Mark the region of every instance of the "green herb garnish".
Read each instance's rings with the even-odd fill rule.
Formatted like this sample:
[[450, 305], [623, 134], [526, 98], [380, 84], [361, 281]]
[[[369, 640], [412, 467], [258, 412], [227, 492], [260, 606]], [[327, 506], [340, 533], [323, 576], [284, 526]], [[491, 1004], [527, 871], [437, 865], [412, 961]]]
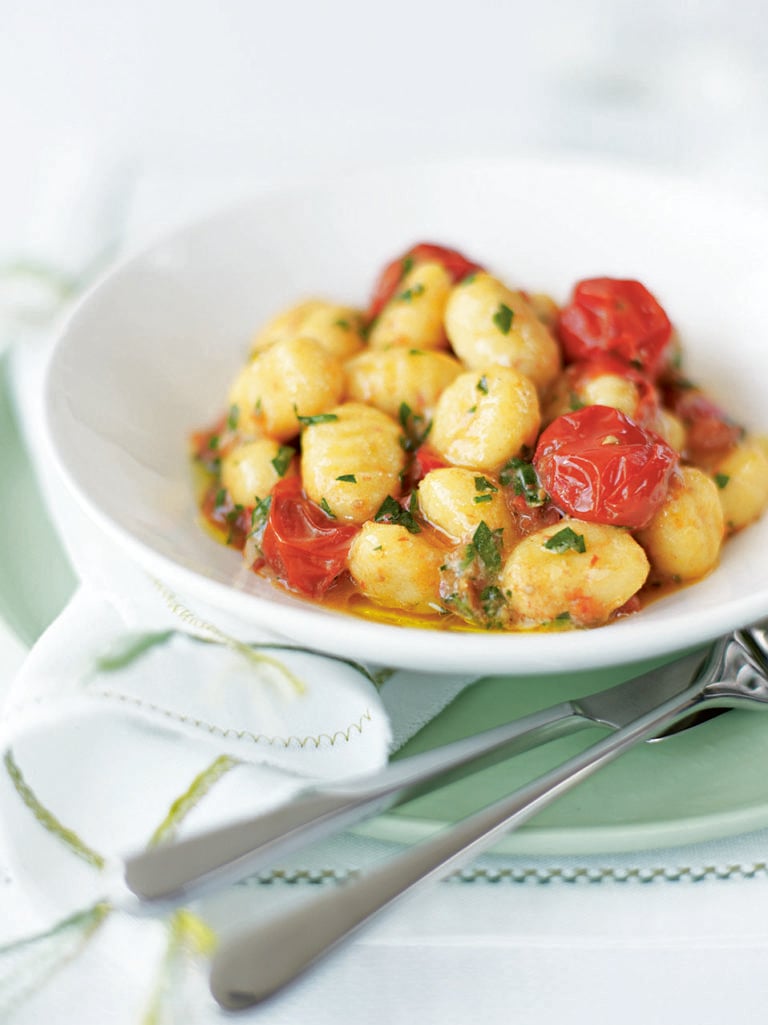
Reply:
[[544, 543], [544, 547], [548, 550], [559, 554], [571, 550], [581, 553], [586, 551], [584, 536], [580, 534], [575, 533], [571, 527], [565, 527], [552, 536]]
[[337, 518], [335, 513], [331, 509], [325, 497], [321, 497], [320, 506], [329, 518], [333, 519]]
[[336, 480], [342, 482], [357, 483], [357, 480], [355, 474], [345, 474], [337, 477]]
[[474, 477], [475, 489], [478, 492], [487, 492], [485, 491], [497, 492], [498, 488], [484, 476], [480, 475]]
[[418, 283], [405, 290], [397, 296], [398, 301], [411, 302], [411, 300], [423, 294], [426, 290], [425, 286], [421, 283]]
[[287, 471], [295, 454], [295, 449], [287, 445], [280, 445], [277, 454], [271, 461], [274, 468], [279, 477], [283, 477]]
[[269, 513], [272, 499], [272, 495], [268, 495], [263, 499], [255, 498], [256, 503], [251, 514], [251, 525], [252, 531], [257, 531], [265, 526]]
[[374, 516], [375, 522], [388, 522], [405, 527], [411, 533], [419, 533], [421, 529], [420, 525], [416, 521], [412, 512], [403, 508], [393, 497], [388, 495], [382, 503], [379, 509]]
[[471, 544], [467, 546], [467, 555], [470, 561], [477, 555], [488, 571], [492, 573], [497, 572], [501, 566], [501, 560], [500, 545], [502, 529], [492, 531], [485, 522], [481, 521], [474, 533]]
[[413, 452], [425, 442], [432, 428], [432, 421], [425, 422], [424, 417], [414, 412], [406, 402], [402, 402], [398, 411], [398, 419], [404, 433], [400, 442], [403, 449], [407, 452]]
[[229, 409], [227, 421], [227, 426], [229, 430], [233, 431], [237, 428], [239, 417], [239, 406], [236, 404], [232, 404]]
[[492, 319], [494, 323], [501, 333], [505, 335], [509, 334], [515, 313], [505, 303], [500, 303], [498, 308]]
[[714, 480], [718, 488], [722, 490], [726, 487], [730, 479], [730, 475], [718, 473], [714, 475]]
[[322, 413], [309, 416], [304, 416], [300, 415], [296, 411], [296, 416], [299, 423], [303, 426], [307, 426], [326, 423], [333, 422], [338, 420], [338, 415], [331, 413]]
[[499, 475], [499, 480], [502, 486], [512, 486], [515, 494], [523, 496], [529, 506], [543, 506], [546, 497], [533, 464], [515, 456], [505, 464]]
[[479, 379], [476, 386], [478, 390], [484, 394], [488, 394], [488, 386], [487, 377], [483, 374]]

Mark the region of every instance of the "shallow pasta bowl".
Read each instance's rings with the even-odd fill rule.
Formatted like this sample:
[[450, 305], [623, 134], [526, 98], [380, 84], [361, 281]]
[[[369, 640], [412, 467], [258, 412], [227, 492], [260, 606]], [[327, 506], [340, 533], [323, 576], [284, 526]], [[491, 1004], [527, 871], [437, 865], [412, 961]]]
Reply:
[[389, 625], [339, 613], [286, 594], [243, 567], [239, 554], [216, 543], [199, 525], [187, 449], [188, 433], [220, 416], [230, 383], [243, 363], [253, 331], [276, 311], [310, 295], [363, 306], [379, 267], [418, 239], [456, 246], [514, 284], [564, 299], [578, 278], [601, 275], [641, 278], [666, 307], [681, 335], [688, 372], [751, 430], [768, 429], [768, 383], [764, 376], [759, 296], [768, 281], [768, 265], [763, 260], [768, 212], [685, 182], [577, 161], [533, 159], [509, 161], [473, 161], [381, 170], [343, 179], [267, 192], [183, 228], [115, 269], [79, 304], [57, 343], [47, 381], [47, 429], [55, 458], [72, 489], [95, 521], [137, 562], [219, 626], [243, 637], [265, 628], [302, 645], [370, 662], [439, 671], [529, 674], [622, 664], [683, 649], [768, 614], [768, 518], [749, 527], [726, 544], [720, 566], [705, 579], [656, 601], [639, 613], [597, 630], [507, 634], [439, 631]]

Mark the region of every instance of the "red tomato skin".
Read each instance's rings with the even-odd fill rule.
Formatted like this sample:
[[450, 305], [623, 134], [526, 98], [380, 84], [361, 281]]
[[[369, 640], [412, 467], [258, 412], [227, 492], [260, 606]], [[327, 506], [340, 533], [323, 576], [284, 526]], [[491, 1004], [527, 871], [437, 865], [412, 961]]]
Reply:
[[455, 284], [462, 280], [471, 273], [481, 270], [481, 266], [469, 260], [456, 250], [431, 243], [418, 243], [404, 254], [386, 265], [376, 282], [367, 315], [369, 322], [376, 318], [394, 295], [405, 273], [407, 261], [411, 260], [414, 264], [421, 262], [441, 262]]
[[697, 466], [707, 467], [728, 453], [744, 438], [745, 429], [729, 417], [722, 408], [703, 391], [690, 385], [682, 379], [678, 378], [665, 382], [663, 392], [665, 403], [680, 419], [686, 430], [685, 457]]
[[540, 436], [533, 461], [543, 486], [556, 506], [569, 515], [591, 522], [637, 529], [646, 526], [665, 499], [671, 478], [679, 463], [678, 454], [662, 439], [612, 407], [594, 405], [556, 418]]
[[417, 483], [430, 472], [436, 469], [448, 467], [450, 465], [441, 455], [438, 451], [427, 443], [423, 443], [416, 451], [414, 457], [414, 469], [416, 476], [415, 483]]
[[558, 335], [567, 359], [572, 362], [587, 359], [601, 352], [611, 353], [638, 367], [654, 379], [664, 366], [672, 333], [672, 326], [666, 312], [644, 285], [637, 281], [603, 277], [579, 281], [575, 287], [570, 303], [561, 310], [558, 322]]
[[323, 595], [346, 567], [349, 546], [360, 528], [357, 524], [335, 521], [304, 494], [299, 476], [293, 476], [279, 481], [273, 490], [269, 514], [263, 536], [261, 546], [265, 561], [279, 579], [292, 590], [315, 598]]

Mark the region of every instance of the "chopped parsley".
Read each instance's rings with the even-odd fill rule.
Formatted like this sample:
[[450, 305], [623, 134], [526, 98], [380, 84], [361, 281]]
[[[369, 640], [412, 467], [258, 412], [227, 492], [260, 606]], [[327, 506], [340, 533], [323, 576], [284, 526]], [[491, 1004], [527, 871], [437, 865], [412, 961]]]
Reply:
[[497, 492], [498, 488], [484, 476], [480, 475], [474, 477], [475, 490], [478, 492]]
[[727, 485], [730, 479], [730, 475], [725, 474], [721, 473], [714, 474], [714, 480], [717, 486], [720, 490], [724, 489]]
[[291, 446], [285, 445], [280, 445], [276, 456], [270, 461], [279, 477], [283, 477], [287, 471], [295, 454], [295, 450]]
[[332, 519], [336, 519], [336, 514], [332, 511], [326, 498], [322, 497], [320, 502], [320, 506], [328, 517]]
[[357, 483], [357, 480], [355, 474], [344, 474], [337, 477], [336, 480], [342, 482], [353, 483]]
[[499, 480], [502, 486], [512, 486], [515, 495], [523, 496], [528, 506], [540, 506], [544, 504], [545, 494], [533, 464], [514, 456], [505, 464], [499, 475]]
[[263, 528], [266, 523], [269, 513], [272, 499], [272, 495], [268, 495], [263, 499], [256, 498], [256, 503], [251, 514], [251, 527], [252, 531], [258, 531]]
[[505, 599], [502, 591], [497, 585], [489, 585], [480, 592], [480, 600], [484, 613], [489, 620], [494, 620], [505, 606]]
[[219, 509], [223, 507], [227, 502], [227, 493], [226, 489], [222, 488], [217, 491], [214, 502], [215, 509]]
[[415, 262], [413, 257], [407, 254], [402, 260], [402, 276], [405, 277], [413, 268]]
[[419, 533], [422, 529], [414, 517], [413, 512], [403, 508], [393, 497], [388, 495], [384, 500], [374, 516], [375, 522], [387, 522], [405, 527], [411, 533]]
[[488, 394], [488, 386], [487, 377], [483, 374], [479, 379], [476, 386], [479, 391], [484, 394]]
[[239, 418], [239, 406], [236, 404], [232, 404], [229, 409], [227, 421], [227, 426], [229, 430], [233, 431], [237, 429]]
[[493, 495], [488, 493], [476, 495], [473, 500], [475, 504], [486, 503], [493, 501]]
[[583, 535], [575, 533], [571, 527], [565, 527], [552, 536], [545, 542], [543, 547], [550, 551], [560, 554], [570, 550], [583, 554], [586, 550], [585, 540]]
[[511, 328], [514, 316], [512, 309], [503, 303], [499, 303], [498, 309], [493, 316], [493, 322], [502, 334], [507, 335]]
[[350, 330], [350, 324], [348, 320], [343, 319], [339, 319], [334, 322], [334, 326], [340, 327], [345, 330]]
[[501, 560], [500, 545], [502, 528], [492, 531], [485, 522], [481, 521], [476, 529], [471, 542], [466, 548], [465, 557], [465, 565], [469, 564], [477, 557], [489, 572], [496, 573], [501, 567]]
[[421, 283], [418, 283], [405, 290], [397, 296], [397, 299], [404, 302], [411, 302], [411, 300], [423, 294], [426, 290], [425, 286]]
[[463, 278], [460, 284], [464, 285], [465, 284], [471, 284], [475, 280], [477, 276], [477, 272], [472, 272]]
[[208, 446], [209, 450], [214, 451], [218, 449], [220, 438], [218, 434], [214, 434], [210, 436], [208, 442]]
[[309, 416], [304, 416], [300, 415], [296, 412], [297, 421], [304, 427], [312, 425], [333, 422], [338, 420], [338, 415], [331, 413], [322, 413]]
[[405, 452], [413, 452], [425, 442], [432, 428], [432, 422], [424, 420], [423, 416], [414, 412], [406, 402], [401, 402], [398, 412], [398, 419], [404, 433], [400, 443]]

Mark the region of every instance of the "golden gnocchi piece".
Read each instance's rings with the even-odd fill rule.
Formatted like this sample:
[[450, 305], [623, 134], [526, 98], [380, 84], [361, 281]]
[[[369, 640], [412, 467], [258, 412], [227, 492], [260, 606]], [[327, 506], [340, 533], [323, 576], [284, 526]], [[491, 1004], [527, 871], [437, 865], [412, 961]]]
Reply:
[[368, 350], [355, 357], [346, 364], [348, 399], [368, 403], [396, 418], [404, 402], [415, 414], [429, 418], [441, 393], [462, 371], [462, 366], [456, 359], [444, 352], [414, 349], [398, 346], [382, 350]]
[[302, 433], [302, 483], [308, 497], [339, 519], [361, 523], [373, 517], [389, 494], [394, 497], [401, 493], [400, 475], [405, 466], [406, 455], [401, 443], [401, 429], [393, 419], [375, 408], [358, 403], [347, 403], [331, 409], [327, 415], [329, 419], [307, 426]]
[[554, 381], [560, 371], [561, 360], [559, 347], [550, 329], [538, 316], [535, 309], [520, 292], [511, 290], [489, 274], [479, 272], [452, 288], [445, 310], [445, 329], [454, 352], [471, 369], [484, 368], [494, 364], [512, 368], [532, 379], [541, 393]]
[[558, 304], [549, 294], [536, 292], [529, 295], [528, 300], [537, 317], [552, 331], [555, 330], [560, 310]]
[[312, 338], [321, 343], [327, 351], [341, 359], [348, 358], [363, 347], [361, 310], [317, 299], [309, 299], [278, 314], [254, 337], [251, 347], [251, 357], [279, 342], [289, 341], [298, 337]]
[[681, 467], [678, 478], [673, 478], [668, 496], [649, 524], [635, 535], [650, 559], [655, 574], [662, 578], [692, 580], [704, 575], [713, 569], [718, 561], [724, 534], [724, 519], [716, 484], [702, 471], [693, 467]]
[[686, 439], [686, 429], [679, 417], [667, 409], [660, 408], [651, 426], [654, 431], [661, 437], [674, 449], [679, 453], [684, 450]]
[[257, 355], [239, 374], [229, 394], [229, 404], [238, 408], [238, 429], [247, 434], [266, 435], [280, 441], [288, 440], [298, 434], [300, 423], [297, 416], [307, 417], [322, 413], [341, 399], [345, 385], [342, 363], [313, 338], [295, 338], [276, 343]]
[[568, 370], [557, 378], [548, 395], [544, 415], [545, 422], [550, 423], [559, 416], [588, 405], [601, 405], [616, 408], [631, 418], [636, 418], [641, 397], [633, 381], [618, 374], [604, 373], [576, 381]]
[[502, 530], [502, 544], [511, 545], [514, 531], [513, 522], [502, 491], [496, 479], [491, 479], [470, 469], [455, 467], [434, 469], [425, 476], [418, 486], [418, 498], [420, 511], [429, 522], [457, 542], [466, 540], [474, 534], [481, 521], [485, 522], [491, 531]]
[[733, 532], [758, 519], [768, 505], [768, 456], [763, 439], [747, 438], [715, 466], [713, 475], [718, 491], [727, 530]]
[[226, 489], [234, 503], [247, 507], [254, 506], [257, 501], [267, 496], [278, 481], [285, 476], [293, 476], [297, 473], [295, 454], [290, 447], [282, 446], [278, 441], [268, 438], [263, 438], [238, 445], [221, 460], [221, 485]]
[[425, 262], [417, 264], [406, 274], [395, 293], [376, 320], [369, 334], [369, 345], [376, 350], [394, 345], [405, 345], [425, 349], [438, 349], [447, 347], [443, 320], [446, 304], [452, 285], [452, 279], [442, 264], [437, 262]]
[[602, 625], [643, 586], [649, 572], [649, 562], [643, 549], [624, 529], [567, 518], [527, 536], [512, 552], [502, 568], [500, 586], [514, 612], [526, 623], [541, 625], [562, 618], [568, 618], [575, 625], [589, 627]]
[[509, 367], [493, 366], [488, 369], [462, 373], [444, 390], [436, 406], [429, 443], [451, 464], [492, 472], [499, 470], [509, 459], [520, 454], [523, 448], [534, 444], [541, 422], [540, 410], [536, 388], [528, 377]]
[[355, 584], [366, 597], [385, 607], [423, 613], [434, 613], [440, 610], [439, 588], [440, 568], [446, 554], [431, 544], [420, 534], [412, 534], [402, 525], [385, 523], [367, 522], [351, 544], [349, 555], [349, 572]]

